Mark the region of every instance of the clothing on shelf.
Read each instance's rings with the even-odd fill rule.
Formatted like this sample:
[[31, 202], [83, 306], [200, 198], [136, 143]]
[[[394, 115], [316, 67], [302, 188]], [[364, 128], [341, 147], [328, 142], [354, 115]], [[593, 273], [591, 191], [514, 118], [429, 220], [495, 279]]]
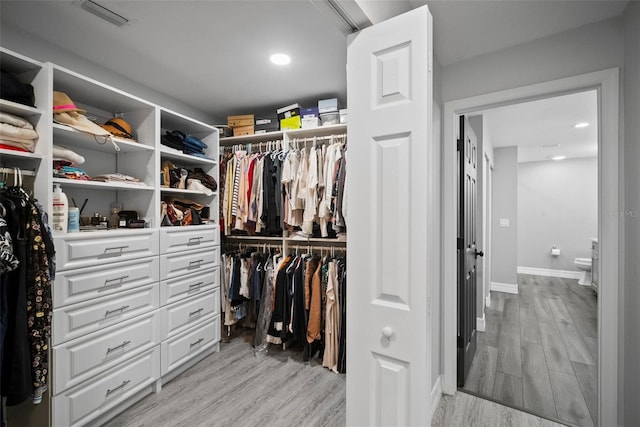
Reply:
[[30, 122], [19, 116], [9, 113], [0, 111], [0, 142], [4, 148], [19, 151], [30, 152], [34, 152], [36, 143], [39, 135]]
[[0, 393], [8, 405], [20, 404], [31, 396], [34, 403], [40, 403], [42, 396], [48, 385], [49, 362], [48, 357], [49, 352], [48, 343], [51, 331], [52, 303], [51, 287], [55, 273], [54, 244], [48, 224], [46, 211], [19, 186], [15, 186], [0, 190], [0, 365], [2, 372], [0, 383]]
[[226, 251], [222, 258], [222, 306], [224, 325], [229, 327], [243, 321], [244, 326], [255, 327], [254, 347], [256, 355], [267, 352], [270, 344], [302, 347], [304, 361], [316, 356], [322, 359], [322, 365], [335, 372], [346, 373], [346, 259], [308, 254], [301, 255], [293, 254], [286, 255], [265, 253], [258, 250]]
[[221, 176], [224, 181], [221, 197], [220, 221], [224, 235], [240, 234], [273, 236], [282, 234], [283, 228], [291, 233], [296, 232], [304, 237], [336, 237], [338, 232], [346, 232], [346, 199], [345, 195], [346, 169], [346, 135], [334, 135], [326, 139], [314, 138], [290, 141], [290, 147], [282, 148], [282, 141], [269, 142], [266, 151], [253, 152], [238, 146], [230, 147], [220, 158]]

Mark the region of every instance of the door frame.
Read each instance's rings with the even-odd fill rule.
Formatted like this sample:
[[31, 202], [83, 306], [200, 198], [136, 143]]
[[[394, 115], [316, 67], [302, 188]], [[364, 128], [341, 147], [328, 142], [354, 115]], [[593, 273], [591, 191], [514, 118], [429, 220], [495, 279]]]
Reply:
[[456, 391], [456, 344], [457, 318], [456, 295], [457, 286], [456, 255], [456, 229], [457, 207], [455, 185], [455, 167], [456, 153], [455, 136], [458, 115], [472, 113], [480, 110], [590, 90], [598, 90], [598, 236], [600, 248], [599, 264], [602, 284], [606, 284], [606, 292], [599, 291], [598, 299], [598, 425], [617, 425], [618, 402], [619, 296], [619, 234], [623, 225], [619, 220], [620, 205], [619, 182], [619, 67], [609, 69], [541, 83], [445, 102], [444, 107], [443, 124], [444, 128], [443, 151], [443, 314], [443, 371], [442, 392], [453, 395]]

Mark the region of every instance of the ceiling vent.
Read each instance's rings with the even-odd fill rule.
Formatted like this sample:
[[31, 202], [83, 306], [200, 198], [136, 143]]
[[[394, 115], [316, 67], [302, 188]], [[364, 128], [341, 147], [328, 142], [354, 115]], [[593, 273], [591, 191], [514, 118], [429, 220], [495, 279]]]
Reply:
[[90, 0], [82, 0], [77, 3], [81, 8], [117, 26], [121, 27], [129, 23], [130, 20], [115, 12], [105, 7], [94, 1]]

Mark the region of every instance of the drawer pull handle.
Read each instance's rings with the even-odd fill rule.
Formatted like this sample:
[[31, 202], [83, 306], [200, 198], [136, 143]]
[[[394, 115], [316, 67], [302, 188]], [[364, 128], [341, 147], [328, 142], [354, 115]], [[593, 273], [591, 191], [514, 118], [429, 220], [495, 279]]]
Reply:
[[193, 342], [190, 344], [190, 348], [191, 348], [195, 346], [200, 344], [204, 339], [205, 338], [201, 338], [197, 340], [198, 341]]
[[[128, 244], [123, 246], [109, 247], [104, 249], [104, 255], [121, 255], [124, 249], [125, 249], [129, 248]], [[111, 251], [116, 251], [118, 252], [113, 252]]]
[[199, 260], [190, 261], [189, 264], [189, 268], [194, 267], [194, 266], [198, 268], [199, 268], [201, 263], [205, 261], [203, 259], [199, 259]]
[[[129, 278], [128, 274], [120, 277], [110, 279], [106, 279], [105, 282], [104, 286], [110, 286], [121, 285], [125, 279]], [[113, 283], [113, 282], [117, 282], [118, 283]]]
[[130, 339], [129, 341], [125, 341], [121, 344], [115, 347], [111, 348], [107, 348], [107, 355], [114, 351], [118, 350], [119, 349], [124, 349], [125, 346], [131, 343]]
[[196, 283], [189, 285], [189, 290], [193, 290], [198, 289], [205, 283], [203, 282], [200, 282]]
[[198, 245], [200, 244], [200, 240], [204, 238], [201, 236], [199, 237], [193, 237], [189, 238], [188, 245]]
[[125, 305], [117, 309], [111, 310], [107, 310], [105, 313], [105, 317], [107, 317], [112, 314], [117, 313], [121, 313], [125, 310], [130, 307], [129, 305]]
[[108, 396], [115, 392], [123, 389], [126, 385], [130, 383], [130, 380], [125, 380], [118, 386], [112, 389], [107, 389], [106, 396]]
[[205, 308], [201, 308], [197, 310], [189, 313], [189, 317], [196, 316], [194, 315], [199, 315], [204, 309]]

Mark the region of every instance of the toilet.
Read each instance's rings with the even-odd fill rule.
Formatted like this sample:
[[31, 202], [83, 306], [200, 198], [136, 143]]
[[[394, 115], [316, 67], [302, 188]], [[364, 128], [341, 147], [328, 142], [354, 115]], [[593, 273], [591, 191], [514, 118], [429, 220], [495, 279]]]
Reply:
[[592, 258], [575, 258], [574, 263], [578, 269], [584, 272], [578, 283], [581, 285], [590, 286], [591, 284], [591, 280]]

